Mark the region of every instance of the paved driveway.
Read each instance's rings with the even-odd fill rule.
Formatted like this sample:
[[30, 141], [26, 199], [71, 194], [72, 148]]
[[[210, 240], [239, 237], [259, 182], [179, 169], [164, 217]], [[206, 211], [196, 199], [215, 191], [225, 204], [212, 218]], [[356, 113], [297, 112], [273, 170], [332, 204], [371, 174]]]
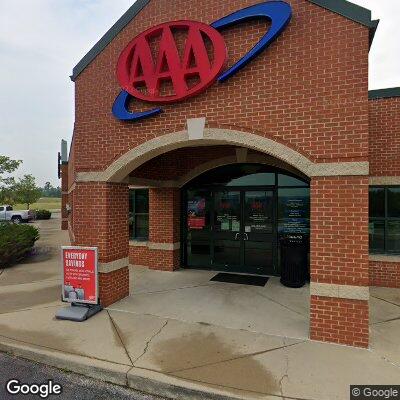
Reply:
[[81, 324], [54, 320], [55, 311], [60, 307], [59, 246], [68, 243], [67, 233], [59, 231], [59, 219], [39, 223], [42, 237], [38, 245], [38, 254], [21, 265], [2, 271], [0, 278], [0, 348], [53, 365], [167, 397], [188, 398], [199, 398], [199, 391], [246, 399], [348, 399], [349, 384], [399, 384], [400, 370], [400, 290], [371, 288], [371, 350], [365, 350], [314, 342], [307, 340], [308, 322], [308, 287], [295, 291], [280, 287], [276, 279], [271, 279], [264, 288], [209, 282], [212, 273], [199, 271], [160, 272], [137, 268], [132, 270], [133, 296], [118, 302], [86, 322]]
[[15, 394], [8, 394], [5, 389], [8, 381], [17, 377], [22, 384], [44, 383], [51, 379], [54, 383], [62, 386], [62, 391], [61, 395], [50, 395], [49, 399], [66, 400], [106, 400], [110, 399], [127, 400], [164, 400], [161, 398], [133, 391], [130, 389], [110, 384], [60, 370], [30, 361], [7, 355], [0, 353], [0, 363], [1, 367], [0, 382], [0, 400], [36, 400], [41, 398], [37, 395]]

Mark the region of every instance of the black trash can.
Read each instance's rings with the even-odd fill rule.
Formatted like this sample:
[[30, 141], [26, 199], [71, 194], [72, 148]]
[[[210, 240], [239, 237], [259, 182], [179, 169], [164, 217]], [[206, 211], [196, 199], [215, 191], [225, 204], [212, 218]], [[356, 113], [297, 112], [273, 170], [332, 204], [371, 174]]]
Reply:
[[308, 245], [306, 240], [303, 235], [294, 235], [287, 235], [280, 240], [281, 246], [281, 282], [284, 286], [292, 288], [299, 288], [304, 286], [307, 280], [308, 272], [307, 255], [308, 257]]

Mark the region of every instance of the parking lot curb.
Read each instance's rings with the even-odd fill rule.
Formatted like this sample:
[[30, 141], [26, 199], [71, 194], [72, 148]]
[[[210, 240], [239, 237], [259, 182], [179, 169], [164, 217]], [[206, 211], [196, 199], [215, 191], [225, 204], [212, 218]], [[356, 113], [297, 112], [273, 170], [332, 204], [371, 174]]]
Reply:
[[281, 396], [270, 395], [249, 392], [231, 388], [225, 388], [220, 386], [182, 379], [158, 372], [91, 358], [84, 356], [61, 352], [57, 350], [49, 349], [30, 344], [22, 343], [16, 340], [0, 337], [0, 351], [33, 361], [92, 378], [130, 388], [144, 393], [177, 400], [281, 400]]
[[123, 386], [127, 386], [127, 373], [132, 367], [127, 365], [118, 364], [74, 354], [66, 353], [51, 349], [42, 348], [34, 345], [22, 343], [15, 340], [3, 338], [0, 337], [0, 351], [61, 369], [76, 373], [96, 379], [116, 384]]

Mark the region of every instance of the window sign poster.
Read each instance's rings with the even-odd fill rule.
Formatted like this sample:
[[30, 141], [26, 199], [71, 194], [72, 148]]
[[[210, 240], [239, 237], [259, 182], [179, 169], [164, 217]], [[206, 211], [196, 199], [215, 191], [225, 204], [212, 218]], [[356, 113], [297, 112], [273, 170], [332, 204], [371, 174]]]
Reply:
[[98, 261], [97, 248], [76, 247], [64, 246], [61, 249], [62, 275], [62, 297], [63, 301], [73, 303], [98, 304]]
[[195, 199], [188, 201], [187, 205], [188, 209], [187, 220], [189, 229], [200, 230], [204, 229], [206, 225], [206, 199], [202, 197], [199, 197]]
[[308, 235], [310, 230], [309, 211], [310, 204], [309, 203], [309, 198], [304, 196], [296, 196], [294, 194], [290, 196], [281, 196], [279, 205], [280, 209], [280, 216], [278, 228], [279, 233], [284, 234], [304, 234]]
[[235, 232], [239, 232], [240, 230], [240, 221], [236, 220], [237, 219], [232, 219], [232, 231]]
[[200, 230], [204, 229], [205, 225], [205, 217], [198, 217], [189, 215], [188, 218], [188, 228], [191, 229], [196, 230]]
[[221, 221], [221, 228], [220, 226], [221, 231], [230, 231], [230, 225], [229, 220], [225, 220]]

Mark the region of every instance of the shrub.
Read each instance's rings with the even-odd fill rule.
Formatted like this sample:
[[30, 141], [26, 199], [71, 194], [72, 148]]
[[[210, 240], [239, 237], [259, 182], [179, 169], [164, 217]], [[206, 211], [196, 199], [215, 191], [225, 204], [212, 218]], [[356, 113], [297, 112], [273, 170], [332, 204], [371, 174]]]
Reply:
[[35, 210], [36, 219], [39, 220], [47, 220], [51, 218], [51, 212], [47, 210], [41, 209], [39, 210]]
[[39, 232], [37, 228], [31, 225], [6, 223], [0, 223], [0, 268], [9, 266], [16, 263], [25, 257], [32, 249], [35, 243], [39, 238]]

